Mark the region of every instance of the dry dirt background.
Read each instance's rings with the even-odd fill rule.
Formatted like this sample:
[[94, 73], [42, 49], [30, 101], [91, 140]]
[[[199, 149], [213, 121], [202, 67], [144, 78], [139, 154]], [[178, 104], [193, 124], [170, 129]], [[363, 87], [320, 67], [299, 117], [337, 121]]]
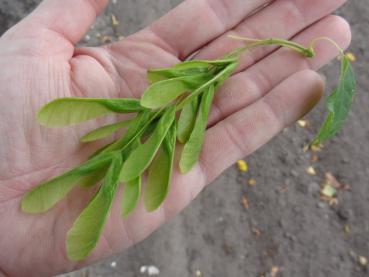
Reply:
[[[311, 161], [312, 153], [304, 153], [303, 147], [313, 135], [324, 116], [322, 104], [307, 117], [310, 124], [306, 129], [297, 125], [289, 127], [270, 143], [247, 159], [250, 169], [247, 174], [241, 174], [235, 167], [228, 170], [210, 186], [182, 213], [143, 242], [127, 251], [110, 259], [67, 276], [122, 276], [127, 277], [146, 276], [139, 271], [143, 265], [153, 265], [159, 269], [162, 277], [185, 276], [202, 276], [206, 277], [231, 276], [274, 276], [328, 277], [369, 276], [364, 258], [358, 261], [360, 256], [369, 258], [369, 116], [368, 73], [369, 55], [366, 49], [369, 45], [369, 0], [351, 0], [338, 13], [349, 20], [353, 28], [353, 42], [351, 50], [358, 58], [355, 67], [358, 77], [358, 93], [353, 110], [343, 131], [320, 152], [318, 162]], [[131, 33], [143, 27], [182, 1], [178, 0], [113, 0], [105, 13], [98, 19], [93, 29], [82, 43], [92, 45]], [[40, 0], [0, 0], [0, 34], [18, 21], [33, 9]], [[351, 191], [338, 191], [338, 204], [332, 206], [320, 199], [320, 187], [327, 171], [332, 172], [339, 182], [350, 185]], [[330, 87], [337, 78], [337, 64], [327, 66], [323, 72], [327, 77]], [[115, 15], [121, 24], [114, 29], [111, 23], [111, 14]], [[315, 176], [308, 174], [305, 169], [313, 165], [317, 172]], [[242, 195], [248, 198], [249, 208], [245, 209], [241, 202]], [[257, 183], [254, 187], [247, 184], [252, 177]]]

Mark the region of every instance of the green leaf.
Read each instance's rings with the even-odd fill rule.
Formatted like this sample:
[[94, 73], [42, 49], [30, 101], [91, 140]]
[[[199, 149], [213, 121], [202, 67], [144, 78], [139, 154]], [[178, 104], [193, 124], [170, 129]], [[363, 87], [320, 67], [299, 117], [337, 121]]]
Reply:
[[135, 179], [126, 183], [124, 186], [123, 195], [121, 204], [122, 216], [126, 218], [135, 208], [136, 207], [140, 197], [141, 191], [141, 176], [140, 176]]
[[94, 157], [106, 154], [107, 153], [118, 150], [123, 151], [128, 147], [139, 137], [140, 137], [147, 127], [160, 113], [160, 111], [154, 113], [150, 111], [145, 111], [139, 113], [134, 117], [125, 134], [119, 139], [101, 148], [94, 153], [91, 157]]
[[92, 179], [90, 179], [95, 173], [95, 171], [104, 167], [111, 161], [111, 155], [106, 155], [98, 159], [89, 160], [81, 165], [63, 174], [41, 184], [27, 193], [25, 195], [22, 199], [21, 207], [24, 212], [31, 213], [42, 213], [47, 211], [66, 196], [70, 190], [81, 182], [82, 184], [87, 182], [92, 183]]
[[188, 104], [193, 101], [195, 97], [199, 96], [203, 92], [208, 90], [210, 86], [214, 86], [215, 90], [216, 89], [224, 83], [234, 71], [238, 65], [238, 64], [239, 63], [235, 62], [228, 65], [222, 70], [216, 74], [213, 78], [209, 80], [205, 83], [200, 86], [190, 94], [182, 101], [177, 105], [177, 110], [181, 110], [182, 109]]
[[148, 79], [151, 85], [152, 84], [168, 79], [171, 79], [180, 77], [191, 76], [205, 73], [209, 72], [209, 66], [207, 65], [203, 67], [198, 67], [186, 69], [179, 69], [171, 68], [157, 69], [149, 70], [147, 76]]
[[158, 150], [166, 135], [175, 118], [175, 106], [167, 108], [167, 109], [159, 121], [155, 129], [149, 138], [147, 139], [145, 143], [141, 145], [134, 149], [128, 158], [125, 162], [121, 171], [120, 180], [125, 182], [130, 181], [142, 175], [142, 174], [147, 168], [150, 164]]
[[211, 75], [207, 74], [197, 74], [199, 75], [186, 76], [157, 82], [151, 85], [144, 93], [141, 99], [141, 106], [152, 109], [157, 109], [165, 106], [169, 104], [178, 97], [187, 91], [191, 91], [195, 89], [210, 78]]
[[153, 161], [149, 169], [149, 173], [146, 185], [145, 184], [144, 203], [146, 210], [150, 212], [156, 210], [163, 202], [167, 196], [171, 179], [173, 168], [174, 155], [175, 151], [176, 139], [176, 125], [174, 122], [172, 126], [168, 132], [160, 149], [158, 154]]
[[169, 68], [153, 69], [148, 71], [148, 79], [151, 84], [164, 80], [169, 79], [205, 73], [209, 72], [216, 67], [218, 68], [222, 68], [230, 64], [235, 62], [238, 58], [233, 57], [231, 58], [226, 58], [212, 61], [206, 60], [195, 60], [182, 62], [173, 66]]
[[185, 145], [182, 152], [180, 162], [180, 169], [183, 174], [189, 172], [198, 160], [200, 155], [202, 146], [204, 142], [206, 128], [207, 126], [208, 116], [211, 106], [214, 95], [214, 87], [210, 86], [207, 92], [205, 92], [202, 96], [200, 105], [195, 124], [194, 128], [187, 143]]
[[95, 185], [103, 179], [106, 174], [107, 170], [108, 170], [108, 166], [104, 166], [103, 168], [97, 169], [92, 173], [89, 175], [82, 177], [78, 180], [78, 185], [81, 187], [87, 188], [91, 187]]
[[94, 130], [88, 133], [84, 136], [81, 139], [82, 142], [89, 142], [101, 139], [105, 137], [109, 136], [113, 134], [117, 131], [125, 127], [129, 126], [130, 123], [131, 125], [132, 120], [125, 120], [127, 121], [123, 121], [116, 123], [107, 125], [100, 128]]
[[314, 140], [313, 139], [313, 144], [319, 144], [331, 138], [339, 132], [349, 114], [350, 109], [352, 105], [356, 90], [356, 82], [354, 72], [349, 59], [345, 56], [342, 57], [341, 72], [340, 80], [338, 86], [327, 99], [326, 105], [329, 112], [318, 134]]
[[65, 174], [58, 177], [40, 185], [26, 194], [22, 199], [21, 206], [22, 211], [33, 214], [46, 212], [67, 195], [70, 190], [76, 185], [80, 177], [79, 175], [75, 174]]
[[187, 142], [190, 136], [195, 124], [198, 109], [199, 103], [199, 97], [196, 97], [193, 101], [186, 105], [181, 112], [178, 122], [178, 131], [177, 135], [179, 142], [183, 144]]
[[145, 140], [150, 136], [155, 129], [159, 120], [160, 119], [155, 119], [157, 120], [152, 121], [146, 128], [142, 134], [141, 139], [142, 140], [144, 141]]
[[220, 76], [216, 79], [214, 83], [214, 88], [216, 92], [220, 86], [233, 74], [235, 69], [237, 68], [238, 64], [238, 62], [233, 62], [235, 63], [230, 64], [222, 71]]
[[[141, 176], [140, 176], [135, 179], [126, 183], [124, 186], [122, 200], [121, 204], [122, 216], [126, 218], [134, 210], [138, 203], [141, 193]], [[141, 143], [139, 138], [137, 138], [123, 153], [123, 159], [126, 160], [129, 156], [132, 151], [138, 147]]]
[[150, 111], [146, 111], [138, 114], [133, 120], [125, 134], [118, 140], [106, 147], [97, 154], [98, 155], [110, 152], [111, 151], [119, 150], [123, 151], [133, 143], [141, 136], [154, 120], [160, 115], [161, 111], [152, 112]]
[[119, 182], [119, 174], [122, 164], [122, 157], [118, 154], [113, 160], [102, 185], [100, 189], [93, 199], [83, 211], [74, 223], [72, 227], [68, 232], [66, 242], [67, 254], [69, 258], [74, 261], [82, 260], [90, 254], [95, 247], [100, 236], [114, 198]]
[[51, 127], [63, 126], [76, 124], [85, 121], [89, 120], [115, 112], [116, 113], [125, 113], [138, 112], [145, 109], [140, 104], [139, 100], [135, 99], [113, 99], [91, 98], [61, 98], [50, 102], [43, 107], [42, 107], [37, 116], [38, 121], [43, 125]]
[[197, 60], [185, 61], [181, 63], [176, 64], [173, 68], [182, 70], [186, 69], [197, 68], [206, 68], [213, 65], [214, 66], [218, 66], [225, 67], [238, 61], [238, 57], [229, 57], [229, 58], [214, 60]]

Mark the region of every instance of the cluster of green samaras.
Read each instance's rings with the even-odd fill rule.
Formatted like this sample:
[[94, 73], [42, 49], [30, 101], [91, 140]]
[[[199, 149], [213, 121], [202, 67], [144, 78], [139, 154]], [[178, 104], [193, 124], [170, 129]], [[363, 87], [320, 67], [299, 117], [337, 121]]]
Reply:
[[[90, 187], [99, 184], [99, 190], [77, 219], [67, 235], [66, 247], [69, 258], [73, 260], [81, 260], [88, 256], [95, 247], [101, 233], [119, 185], [124, 182], [123, 196], [121, 204], [122, 216], [126, 217], [135, 209], [141, 194], [141, 182], [143, 174], [147, 175], [143, 198], [144, 206], [149, 211], [154, 211], [164, 202], [169, 190], [174, 163], [175, 148], [178, 141], [183, 147], [179, 161], [179, 168], [182, 173], [188, 173], [198, 160], [204, 140], [208, 117], [215, 92], [232, 74], [237, 67], [241, 54], [257, 46], [268, 45], [276, 45], [290, 48], [307, 57], [315, 56], [313, 44], [308, 48], [293, 42], [279, 39], [256, 40], [234, 37], [246, 41], [245, 46], [236, 50], [219, 60], [208, 61], [204, 60], [185, 61], [170, 68], [150, 70], [147, 75], [150, 85], [140, 99], [94, 99], [68, 98], [58, 99], [49, 103], [40, 110], [37, 118], [41, 124], [51, 127], [71, 125], [113, 113], [132, 113], [136, 115], [128, 120], [105, 126], [91, 132], [82, 137], [82, 142], [89, 142], [109, 136], [122, 129], [127, 128], [121, 137], [94, 153], [87, 161], [65, 173], [41, 184], [25, 195], [21, 204], [23, 211], [29, 213], [42, 213], [47, 211], [60, 201], [76, 186]], [[312, 143], [318, 144], [334, 135], [338, 132], [347, 116], [355, 93], [355, 79], [350, 63], [350, 58], [341, 51], [341, 75], [339, 84], [327, 100], [328, 115], [320, 131]]]

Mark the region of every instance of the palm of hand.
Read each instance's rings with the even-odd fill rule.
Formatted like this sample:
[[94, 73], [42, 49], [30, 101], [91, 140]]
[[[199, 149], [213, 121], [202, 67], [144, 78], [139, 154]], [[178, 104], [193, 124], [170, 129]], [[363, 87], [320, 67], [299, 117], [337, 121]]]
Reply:
[[[82, 127], [76, 127], [54, 130], [44, 128], [37, 123], [35, 116], [41, 105], [57, 97], [102, 97], [106, 98], [131, 97], [138, 97], [146, 85], [146, 70], [154, 67], [150, 61], [160, 61], [155, 67], [162, 67], [178, 62], [177, 58], [155, 46], [139, 42], [133, 37], [118, 45], [114, 45], [109, 48], [87, 48], [78, 50], [72, 57], [65, 55], [59, 59], [55, 58], [52, 48], [42, 49], [44, 57], [29, 57], [27, 53], [18, 52], [9, 58], [0, 58], [0, 64], [11, 64], [7, 71], [22, 73], [13, 76], [0, 78], [1, 84], [6, 84], [6, 93], [3, 85], [1, 104], [1, 117], [10, 123], [1, 130], [2, 134], [7, 134], [2, 142], [0, 173], [0, 211], [14, 211], [13, 216], [1, 212], [1, 225], [16, 232], [5, 232], [15, 238], [19, 246], [15, 245], [13, 240], [3, 239], [13, 244], [14, 254], [20, 258], [22, 252], [28, 257], [43, 244], [46, 249], [41, 250], [47, 255], [43, 257], [37, 255], [37, 260], [47, 261], [49, 253], [56, 252], [64, 247], [66, 232], [72, 225], [76, 217], [92, 196], [93, 192], [86, 189], [74, 190], [67, 199], [45, 214], [33, 216], [23, 214], [19, 209], [19, 201], [22, 195], [32, 187], [68, 169], [77, 163], [84, 160], [101, 145], [96, 143], [85, 146], [79, 142], [79, 138], [89, 129], [100, 127], [101, 123], [94, 122]], [[143, 237], [131, 239], [121, 218], [119, 205], [115, 205], [112, 212], [113, 216], [108, 223], [100, 249], [95, 252], [95, 258], [121, 248], [130, 246], [134, 241]], [[65, 40], [65, 46], [57, 51], [68, 52], [75, 47]], [[117, 245], [116, 238], [111, 242], [111, 234], [118, 238], [119, 248], [110, 249], [110, 245]], [[55, 41], [57, 35], [50, 32], [46, 40]], [[142, 63], [132, 56], [146, 57]], [[60, 259], [68, 261], [64, 253]], [[140, 50], [129, 50], [137, 46]], [[23, 127], [13, 129], [14, 125]], [[26, 261], [34, 263], [34, 259]], [[26, 250], [21, 245], [27, 245]], [[7, 109], [11, 105], [11, 112]], [[157, 219], [163, 216], [158, 214]]]
[[[22, 275], [30, 268], [38, 268], [37, 274], [47, 274], [71, 270], [82, 265], [69, 262], [65, 253], [65, 236], [75, 219], [93, 194], [95, 190], [77, 188], [63, 201], [47, 213], [35, 216], [22, 213], [19, 208], [20, 199], [24, 193], [42, 181], [58, 174], [87, 158], [101, 143], [93, 143], [86, 146], [79, 143], [79, 138], [88, 130], [101, 126], [101, 122], [54, 130], [41, 127], [35, 120], [35, 114], [42, 105], [57, 97], [139, 97], [147, 85], [146, 72], [148, 68], [166, 67], [179, 61], [178, 54], [185, 57], [205, 42], [197, 42], [195, 36], [178, 50], [170, 40], [180, 39], [161, 26], [168, 22], [175, 22], [175, 18], [186, 8], [179, 7], [177, 13], [168, 16], [149, 29], [144, 30], [118, 43], [101, 48], [86, 48], [75, 50], [73, 43], [75, 39], [46, 28], [39, 32], [31, 31], [32, 17], [9, 32], [0, 41], [0, 64], [4, 70], [0, 74], [0, 146], [0, 234], [0, 248], [9, 250], [0, 252], [0, 268], [7, 272]], [[187, 205], [204, 186], [237, 159], [253, 151], [264, 143], [282, 128], [309, 110], [319, 98], [321, 85], [316, 76], [309, 72], [286, 78], [304, 67], [301, 57], [280, 51], [267, 58], [265, 52], [255, 54], [257, 59], [265, 58], [257, 64], [234, 76], [232, 81], [220, 91], [215, 102], [218, 108], [212, 111], [210, 121], [213, 126], [208, 132], [200, 164], [188, 175], [175, 174], [169, 196], [162, 208], [151, 214], [146, 213], [141, 205], [127, 221], [120, 217], [120, 192], [113, 206], [102, 236], [95, 251], [84, 263], [88, 263], [123, 249], [142, 239]], [[277, 67], [281, 55], [293, 66], [263, 88], [259, 95], [244, 96], [236, 94], [243, 86], [242, 80], [256, 76], [268, 66]], [[330, 31], [330, 24], [337, 25], [336, 40], [347, 45], [347, 35], [339, 34], [339, 29], [346, 28], [341, 20], [332, 17], [313, 26], [298, 38], [303, 41], [310, 38], [318, 28], [323, 32]], [[220, 38], [200, 52], [200, 58], [212, 58], [221, 56], [234, 47], [224, 38]], [[305, 24], [315, 21], [338, 6], [337, 1], [330, 0], [324, 11], [318, 9]], [[301, 80], [309, 83], [303, 88], [299, 88], [300, 98], [282, 91], [285, 86], [296, 86]], [[334, 56], [327, 46], [320, 59], [311, 66], [316, 69]], [[278, 106], [286, 106], [293, 101], [299, 102], [284, 113]], [[240, 7], [242, 2], [235, 1], [228, 8], [233, 11]], [[241, 70], [251, 65], [250, 61], [244, 60]], [[230, 93], [237, 98], [237, 102], [225, 97]], [[282, 36], [290, 36], [298, 31], [292, 30]], [[244, 134], [254, 131], [250, 138], [245, 139]], [[265, 1], [255, 1], [254, 8]], [[15, 263], [22, 264], [22, 268], [15, 269]], [[211, 18], [212, 10], [204, 14]], [[190, 1], [186, 5], [200, 5]], [[230, 24], [223, 32], [237, 23]], [[278, 123], [276, 127], [270, 128], [273, 123]], [[241, 126], [242, 131], [233, 131]], [[284, 79], [288, 80], [276, 87]], [[46, 3], [41, 9], [48, 8]], [[206, 167], [211, 162], [212, 168]]]

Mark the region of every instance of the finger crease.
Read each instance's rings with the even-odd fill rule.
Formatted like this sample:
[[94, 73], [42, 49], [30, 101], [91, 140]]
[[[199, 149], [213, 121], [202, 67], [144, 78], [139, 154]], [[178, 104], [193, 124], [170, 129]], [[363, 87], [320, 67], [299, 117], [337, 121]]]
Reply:
[[132, 245], [136, 244], [136, 242], [134, 238], [130, 232], [128, 227], [126, 223], [128, 222], [125, 220], [123, 220], [123, 222], [122, 226], [123, 230], [126, 235], [127, 241], [128, 239], [128, 244], [132, 246]]
[[[277, 124], [275, 125], [273, 124], [269, 126], [276, 126], [278, 130], [283, 129], [286, 121], [284, 117], [284, 114], [280, 115], [270, 102], [269, 103], [268, 98], [263, 98], [262, 97], [261, 102], [265, 107], [263, 110], [267, 117], [268, 117], [268, 122], [270, 118], [270, 120], [275, 122]], [[283, 110], [285, 109], [280, 109]]]
[[232, 16], [229, 9], [228, 5], [226, 4], [224, 0], [220, 0], [214, 1], [209, 0], [205, 2], [207, 3], [207, 5], [210, 9], [210, 10], [215, 16], [217, 20], [220, 24], [222, 31], [222, 33], [227, 30], [229, 26], [228, 25], [229, 20]]
[[208, 127], [209, 128], [217, 122], [223, 118], [223, 113], [221, 108], [219, 104], [217, 98], [212, 104], [212, 111], [214, 115], [214, 119], [213, 121], [214, 123], [209, 124]]
[[252, 84], [253, 82], [254, 86], [254, 89], [258, 95], [258, 99], [263, 96], [271, 89], [274, 87], [274, 83], [272, 79], [269, 74], [265, 73], [261, 68], [254, 76], [250, 78]]
[[114, 250], [112, 246], [109, 241], [109, 240], [106, 235], [106, 233], [105, 235], [103, 232], [102, 237], [106, 244], [107, 248], [107, 249], [110, 255], [114, 253]]
[[239, 137], [244, 137], [244, 135], [240, 132], [238, 128], [234, 126], [231, 122], [223, 121], [224, 126], [225, 134], [228, 138], [230, 140], [231, 144], [235, 145], [238, 151], [244, 155], [247, 155], [249, 150], [245, 146], [246, 144], [239, 141], [240, 140], [236, 138]]
[[[201, 186], [201, 190], [200, 191], [202, 190], [204, 186], [208, 183], [209, 179], [208, 171], [206, 166], [207, 164], [202, 157], [202, 155], [200, 155], [198, 163], [199, 170], [201, 175], [202, 182]], [[196, 195], [192, 189], [191, 191], [191, 196], [190, 194], [191, 200], [192, 201], [196, 196]]]
[[158, 32], [157, 33], [151, 25], [149, 28], [148, 26], [148, 31], [154, 36], [157, 41], [153, 42], [156, 46], [165, 51], [168, 52], [177, 57], [179, 57], [183, 54], [180, 51], [176, 50], [176, 47], [165, 41], [165, 39], [160, 36]]
[[289, 1], [290, 10], [295, 14], [296, 14], [296, 19], [297, 17], [301, 24], [302, 22], [302, 26], [305, 26], [307, 21], [305, 16], [306, 12], [302, 10], [302, 7], [300, 7], [300, 4], [296, 3], [298, 1]]

